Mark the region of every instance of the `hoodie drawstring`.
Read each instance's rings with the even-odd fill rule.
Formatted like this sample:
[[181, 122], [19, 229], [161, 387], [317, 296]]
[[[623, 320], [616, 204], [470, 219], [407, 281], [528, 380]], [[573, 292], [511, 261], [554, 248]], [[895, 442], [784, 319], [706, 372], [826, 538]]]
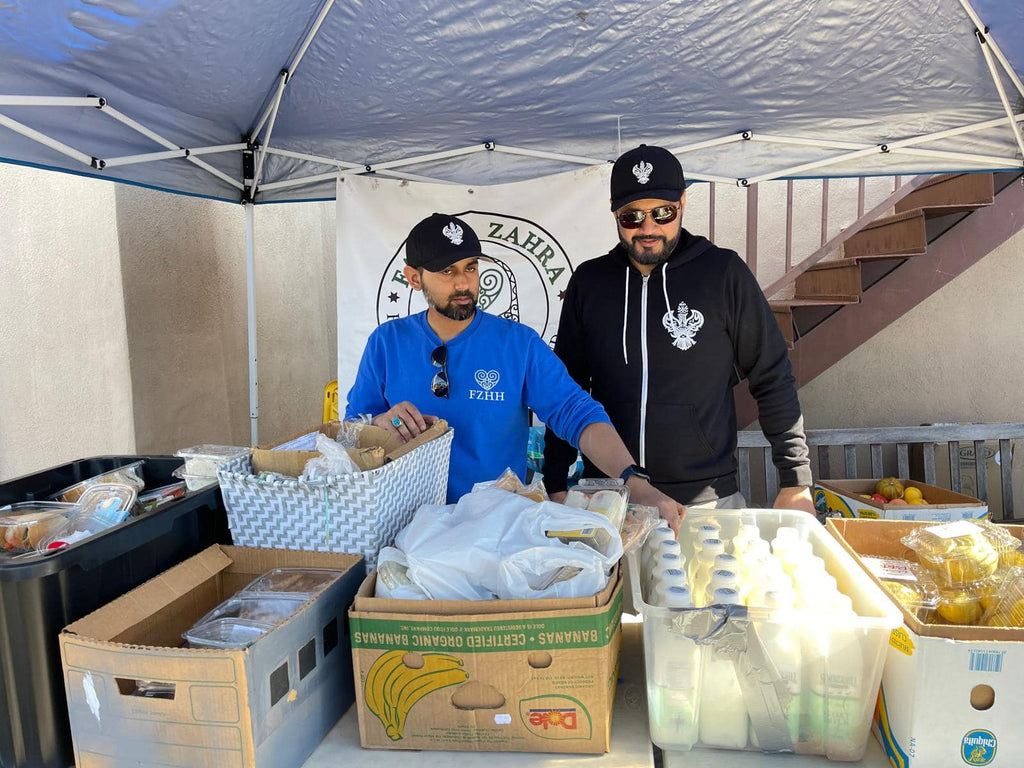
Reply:
[[667, 314], [671, 316], [672, 314], [672, 308], [670, 305], [667, 290], [667, 261], [663, 263], [662, 272], [662, 279], [663, 291]]
[[625, 269], [625, 290], [623, 323], [622, 342], [622, 348], [624, 361], [624, 365], [628, 365], [627, 341], [628, 304], [629, 282], [629, 266], [627, 265]]

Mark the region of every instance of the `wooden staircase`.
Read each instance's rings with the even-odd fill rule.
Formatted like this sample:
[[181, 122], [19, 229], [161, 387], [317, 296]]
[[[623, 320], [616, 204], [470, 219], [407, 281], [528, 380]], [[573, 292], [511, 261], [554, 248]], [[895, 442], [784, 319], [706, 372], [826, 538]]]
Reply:
[[973, 211], [993, 204], [995, 193], [994, 175], [990, 173], [939, 176], [921, 185], [897, 203], [892, 214], [872, 221], [846, 237], [839, 250], [839, 257], [814, 264], [796, 278], [793, 298], [769, 302], [789, 348], [795, 348], [801, 338], [845, 306], [859, 304], [863, 293], [895, 270], [907, 260], [927, 253], [928, 243]]
[[[769, 302], [790, 347], [789, 356], [798, 389], [837, 363], [840, 359], [975, 264], [995, 248], [1024, 229], [1024, 176], [1018, 171], [989, 174], [960, 174], [915, 181], [916, 188], [898, 201], [887, 203], [892, 213], [879, 217], [880, 209], [864, 217], [857, 228], [842, 232], [799, 266], [802, 271], [793, 283], [794, 298]], [[757, 421], [757, 407], [744, 380], [734, 388], [738, 425], [742, 429]], [[785, 275], [765, 290], [771, 297], [788, 283]], [[824, 259], [826, 248], [829, 256], [840, 255], [832, 260]]]

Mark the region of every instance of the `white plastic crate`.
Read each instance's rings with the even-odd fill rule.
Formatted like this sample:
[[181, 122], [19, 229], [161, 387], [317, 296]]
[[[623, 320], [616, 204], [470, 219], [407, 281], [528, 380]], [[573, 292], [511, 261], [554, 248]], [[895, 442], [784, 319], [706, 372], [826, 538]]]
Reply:
[[762, 538], [770, 541], [779, 527], [793, 526], [823, 560], [841, 592], [851, 598], [856, 616], [841, 617], [815, 609], [780, 612], [761, 607], [723, 606], [674, 610], [648, 604], [641, 593], [641, 554], [632, 550], [628, 557], [634, 608], [642, 614], [651, 740], [665, 750], [688, 750], [694, 746], [824, 755], [831, 760], [856, 761], [864, 755], [890, 632], [903, 623], [898, 609], [812, 516], [796, 511], [743, 509], [688, 514], [679, 540], [688, 562], [694, 553], [689, 528], [703, 518], [713, 518], [721, 525], [723, 538], [732, 538], [742, 523], [758, 525]]

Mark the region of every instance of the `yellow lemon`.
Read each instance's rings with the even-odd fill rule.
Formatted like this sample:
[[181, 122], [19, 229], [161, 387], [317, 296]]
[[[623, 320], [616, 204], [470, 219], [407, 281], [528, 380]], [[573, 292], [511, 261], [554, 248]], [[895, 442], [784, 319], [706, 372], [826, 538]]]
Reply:
[[908, 504], [915, 505], [926, 505], [930, 503], [923, 498], [917, 498], [908, 501]]
[[922, 499], [923, 495], [920, 489], [915, 487], [910, 486], [905, 488], [903, 494], [903, 498], [909, 503], [917, 503], [914, 501]]
[[940, 616], [950, 623], [963, 625], [977, 623], [981, 618], [983, 613], [978, 597], [966, 591], [943, 591], [937, 609]]

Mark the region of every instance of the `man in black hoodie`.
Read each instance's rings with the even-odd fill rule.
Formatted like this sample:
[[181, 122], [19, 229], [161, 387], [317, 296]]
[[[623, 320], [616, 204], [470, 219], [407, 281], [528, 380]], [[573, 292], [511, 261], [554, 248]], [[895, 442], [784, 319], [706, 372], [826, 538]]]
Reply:
[[[581, 264], [568, 284], [554, 350], [579, 384], [604, 406], [620, 436], [640, 463], [624, 471], [649, 476], [655, 486], [684, 505], [729, 508], [746, 506], [737, 484], [736, 439], [737, 421], [732, 387], [745, 377], [758, 404], [760, 425], [772, 448], [772, 459], [780, 474], [780, 490], [773, 506], [815, 513], [810, 491], [812, 481], [803, 422], [785, 342], [756, 279], [738, 255], [680, 227], [685, 200], [685, 179], [677, 158], [665, 148], [642, 145], [619, 156], [611, 175], [611, 204], [621, 242], [607, 254]], [[544, 477], [547, 490], [558, 501], [566, 488], [568, 467], [576, 461], [576, 450], [550, 433], [546, 437]], [[601, 477], [601, 473], [585, 460], [584, 476]]]

